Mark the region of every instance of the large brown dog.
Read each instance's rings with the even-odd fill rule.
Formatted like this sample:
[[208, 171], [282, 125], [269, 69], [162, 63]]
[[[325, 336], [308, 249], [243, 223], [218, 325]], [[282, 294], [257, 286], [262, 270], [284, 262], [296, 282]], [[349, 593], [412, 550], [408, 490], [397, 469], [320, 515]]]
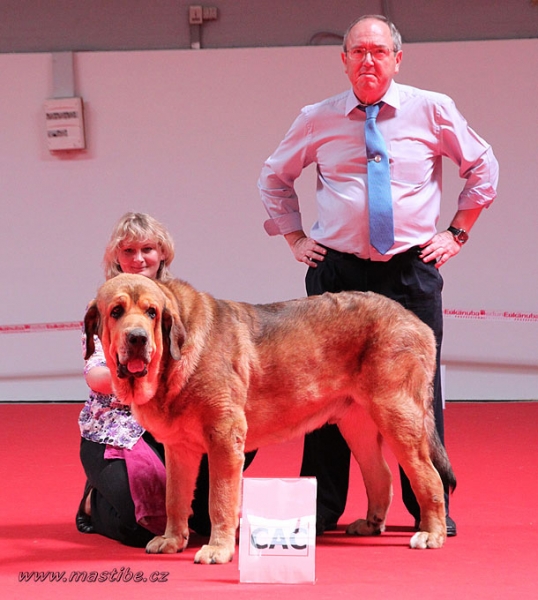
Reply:
[[383, 531], [392, 495], [391, 473], [382, 455], [382, 440], [386, 441], [409, 478], [421, 509], [420, 531], [411, 538], [412, 548], [440, 548], [446, 539], [444, 489], [455, 487], [455, 479], [447, 456], [435, 432], [431, 403], [431, 385], [435, 363], [435, 343], [431, 329], [397, 303], [373, 293], [346, 292], [265, 305], [258, 305], [218, 300], [179, 280], [163, 285], [139, 275], [123, 274], [107, 281], [99, 290], [85, 317], [88, 356], [93, 353], [93, 334], [99, 335], [112, 373], [115, 393], [122, 402], [130, 404], [137, 420], [165, 445], [167, 478], [167, 525], [165, 534], [148, 542], [147, 553], [173, 553], [185, 549], [189, 539], [188, 518], [201, 456], [207, 452], [210, 469], [210, 514], [212, 526], [210, 541], [196, 553], [195, 563], [225, 563], [233, 557], [240, 504], [240, 490], [244, 452], [305, 433], [330, 422], [337, 424], [360, 465], [368, 496], [367, 520], [358, 520], [348, 526], [348, 534], [373, 535]]

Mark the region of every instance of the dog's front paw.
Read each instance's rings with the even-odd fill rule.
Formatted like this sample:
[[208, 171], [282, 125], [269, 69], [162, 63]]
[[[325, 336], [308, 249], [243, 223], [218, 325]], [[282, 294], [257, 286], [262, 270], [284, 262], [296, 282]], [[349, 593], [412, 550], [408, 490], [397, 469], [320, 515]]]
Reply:
[[414, 549], [441, 548], [443, 545], [446, 537], [442, 534], [437, 534], [423, 531], [419, 531], [411, 538], [410, 543], [410, 547]]
[[195, 563], [208, 564], [224, 564], [232, 560], [234, 553], [234, 549], [225, 546], [209, 545], [204, 545], [196, 554], [194, 560]]
[[365, 536], [369, 536], [380, 535], [384, 529], [384, 525], [380, 523], [373, 523], [367, 520], [363, 519], [359, 519], [349, 525], [346, 530], [346, 534], [350, 535]]
[[188, 538], [157, 536], [146, 544], [146, 553], [155, 554], [171, 554], [183, 551], [186, 547], [188, 542]]

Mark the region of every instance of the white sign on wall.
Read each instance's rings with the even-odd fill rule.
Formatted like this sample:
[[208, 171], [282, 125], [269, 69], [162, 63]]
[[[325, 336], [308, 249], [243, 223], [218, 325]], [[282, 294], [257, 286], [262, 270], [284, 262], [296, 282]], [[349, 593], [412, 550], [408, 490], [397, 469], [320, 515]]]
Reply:
[[46, 131], [48, 147], [50, 151], [85, 149], [85, 141], [83, 111], [83, 103], [82, 98], [78, 97], [67, 98], [51, 99], [46, 101], [44, 107], [45, 111]]

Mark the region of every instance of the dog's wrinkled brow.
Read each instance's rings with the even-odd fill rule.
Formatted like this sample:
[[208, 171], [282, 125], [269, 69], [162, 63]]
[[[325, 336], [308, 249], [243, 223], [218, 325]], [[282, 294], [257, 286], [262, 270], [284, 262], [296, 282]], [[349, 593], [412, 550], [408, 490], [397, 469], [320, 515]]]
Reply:
[[116, 306], [121, 306], [125, 308], [132, 306], [137, 306], [143, 309], [146, 309], [151, 306], [156, 306], [154, 299], [143, 290], [138, 291], [136, 290], [130, 290], [128, 291], [122, 291], [118, 293], [108, 301], [108, 307], [111, 309]]
[[114, 295], [108, 302], [109, 305], [114, 304], [120, 304], [125, 305], [129, 303], [137, 304], [140, 298], [140, 293], [134, 290], [125, 291], [121, 290]]
[[121, 306], [126, 306], [129, 302], [131, 298], [129, 294], [121, 292], [116, 294], [108, 299], [107, 303], [108, 307], [112, 307], [120, 305]]

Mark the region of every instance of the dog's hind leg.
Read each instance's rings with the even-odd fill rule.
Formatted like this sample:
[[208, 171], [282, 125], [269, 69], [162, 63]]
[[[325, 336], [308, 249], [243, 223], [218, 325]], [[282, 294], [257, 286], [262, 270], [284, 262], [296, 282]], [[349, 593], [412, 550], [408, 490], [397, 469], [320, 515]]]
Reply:
[[412, 548], [441, 548], [446, 538], [446, 524], [443, 483], [431, 460], [428, 428], [433, 426], [431, 415], [426, 415], [420, 406], [401, 395], [391, 404], [384, 402], [379, 404], [375, 417], [382, 435], [409, 479], [412, 488], [420, 507], [421, 517], [420, 531], [412, 537], [410, 544]]
[[392, 474], [383, 456], [382, 449], [383, 440], [376, 425], [365, 411], [356, 405], [348, 411], [338, 425], [341, 432], [360, 467], [368, 498], [368, 506], [366, 519], [359, 519], [350, 524], [346, 530], [346, 534], [366, 536], [378, 535], [384, 531], [385, 527], [387, 514], [392, 500]]
[[395, 454], [408, 478], [420, 508], [421, 520], [419, 530], [412, 538], [410, 542], [410, 547], [419, 549], [432, 548], [441, 548], [446, 538], [446, 523], [444, 493], [443, 485], [439, 474], [431, 462], [427, 442], [424, 442], [416, 452], [408, 452], [404, 455], [399, 454], [397, 449], [394, 449]]

